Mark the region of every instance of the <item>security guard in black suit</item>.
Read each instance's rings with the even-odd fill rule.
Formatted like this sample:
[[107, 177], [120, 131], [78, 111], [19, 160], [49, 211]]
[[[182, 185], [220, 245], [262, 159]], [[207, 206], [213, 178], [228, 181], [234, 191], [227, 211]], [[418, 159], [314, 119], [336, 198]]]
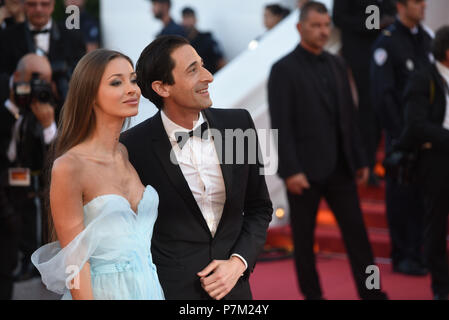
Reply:
[[[398, 17], [395, 22], [382, 32], [374, 45], [371, 63], [371, 88], [372, 100], [385, 131], [385, 147], [387, 155], [391, 152], [395, 143], [401, 134], [404, 124], [404, 106], [403, 95], [406, 84], [412, 73], [427, 66], [432, 62], [431, 47], [432, 36], [419, 24], [424, 18], [426, 4], [425, 0], [397, 0]], [[422, 263], [423, 208], [422, 197], [417, 185], [404, 185], [387, 175], [386, 180], [386, 208], [392, 246], [391, 257], [394, 271], [411, 275], [423, 275], [428, 272]]]
[[[368, 179], [369, 171], [366, 161], [364, 146], [360, 138], [356, 112], [351, 93], [346, 67], [340, 58], [323, 50], [329, 36], [331, 19], [325, 6], [321, 2], [309, 1], [302, 8], [299, 22], [296, 27], [301, 36], [301, 42], [293, 51], [275, 63], [271, 70], [268, 82], [268, 101], [272, 128], [278, 130], [279, 162], [278, 174], [285, 182], [290, 211], [290, 221], [294, 245], [294, 255], [298, 282], [304, 297], [309, 300], [324, 299], [315, 262], [314, 243], [314, 234], [319, 203], [324, 197], [338, 222], [348, 255], [354, 279], [360, 298], [365, 299], [387, 299], [386, 294], [379, 289], [369, 290], [366, 285], [366, 273], [367, 267], [374, 264], [374, 259], [363, 219], [358, 196], [356, 183], [363, 184]], [[319, 32], [314, 32], [314, 25]]]

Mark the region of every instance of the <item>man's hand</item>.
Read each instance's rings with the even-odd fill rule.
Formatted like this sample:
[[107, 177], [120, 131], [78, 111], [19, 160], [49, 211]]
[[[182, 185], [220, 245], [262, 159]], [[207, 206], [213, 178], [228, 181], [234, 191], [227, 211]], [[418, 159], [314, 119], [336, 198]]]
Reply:
[[304, 189], [309, 189], [310, 185], [305, 174], [301, 173], [297, 174], [289, 177], [285, 180], [288, 191], [293, 194], [302, 195]]
[[33, 101], [31, 104], [31, 109], [34, 114], [43, 127], [43, 129], [45, 129], [51, 126], [51, 124], [55, 121], [54, 110], [54, 109], [50, 104], [46, 103], [42, 103], [38, 101]]
[[197, 274], [200, 278], [200, 281], [203, 288], [209, 295], [211, 297], [216, 300], [220, 300], [231, 291], [245, 270], [245, 264], [237, 257], [234, 256], [227, 260], [214, 260], [205, 268]]
[[370, 171], [368, 167], [364, 167], [359, 169], [358, 169], [356, 173], [356, 181], [358, 185], [366, 185], [368, 181]]

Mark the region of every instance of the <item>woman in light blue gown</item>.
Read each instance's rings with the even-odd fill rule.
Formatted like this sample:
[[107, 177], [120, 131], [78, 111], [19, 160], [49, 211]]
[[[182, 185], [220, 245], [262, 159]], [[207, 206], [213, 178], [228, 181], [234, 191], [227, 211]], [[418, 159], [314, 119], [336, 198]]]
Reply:
[[158, 195], [151, 186], [143, 186], [135, 170], [128, 160], [127, 150], [118, 140], [125, 118], [137, 115], [140, 96], [140, 90], [136, 83], [136, 77], [131, 60], [119, 52], [101, 49], [91, 52], [81, 59], [73, 73], [66, 102], [62, 110], [57, 138], [53, 145], [53, 160], [49, 195], [51, 212], [49, 218], [54, 241], [38, 249], [32, 256], [32, 261], [41, 274], [43, 282], [49, 290], [62, 294], [64, 299], [165, 299], [152, 258], [150, 248], [153, 228], [157, 215]]

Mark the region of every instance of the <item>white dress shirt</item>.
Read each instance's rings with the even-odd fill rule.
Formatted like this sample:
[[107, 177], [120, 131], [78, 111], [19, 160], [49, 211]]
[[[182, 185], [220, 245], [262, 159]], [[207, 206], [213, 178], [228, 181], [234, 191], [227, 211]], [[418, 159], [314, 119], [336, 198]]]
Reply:
[[446, 110], [444, 119], [443, 123], [443, 127], [448, 130], [449, 130], [449, 68], [437, 61], [436, 64], [437, 69], [440, 74], [443, 78], [446, 84], [445, 86], [446, 104]]
[[[36, 47], [36, 51], [35, 53], [39, 55], [44, 55], [41, 53], [45, 53], [45, 55], [49, 55], [50, 45], [50, 32], [46, 33], [43, 33], [35, 35], [34, 38], [35, 43]], [[51, 30], [52, 24], [52, 19], [50, 19], [50, 20], [43, 28], [39, 29], [30, 24], [29, 25], [29, 29], [32, 30], [42, 30], [46, 29]]]
[[[219, 161], [214, 142], [209, 132], [208, 139], [202, 139], [196, 136], [189, 138], [182, 148], [180, 148], [175, 137], [175, 133], [180, 132], [190, 132], [190, 130], [180, 126], [175, 123], [162, 111], [161, 116], [164, 127], [172, 146], [172, 151], [176, 157], [177, 162], [200, 209], [212, 235], [214, 237], [221, 218], [226, 198], [226, 193], [224, 181]], [[193, 130], [197, 129], [205, 120], [200, 112], [198, 121], [194, 125]], [[247, 263], [245, 259], [236, 253], [231, 256], [236, 256], [242, 260], [247, 268]]]

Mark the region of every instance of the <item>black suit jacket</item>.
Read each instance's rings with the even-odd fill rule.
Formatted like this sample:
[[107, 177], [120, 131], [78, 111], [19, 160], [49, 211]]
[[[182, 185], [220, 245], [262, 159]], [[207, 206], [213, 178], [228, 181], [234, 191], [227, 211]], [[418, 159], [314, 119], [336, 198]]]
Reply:
[[[16, 121], [15, 117], [8, 111], [4, 105], [4, 100], [0, 105], [0, 170], [4, 173], [10, 167], [10, 163], [7, 157], [7, 151], [9, 147], [11, 141], [12, 135], [12, 130], [14, 125]], [[7, 182], [5, 180], [1, 182]]]
[[[253, 270], [257, 257], [265, 242], [267, 229], [272, 215], [272, 206], [267, 189], [264, 176], [259, 174], [259, 164], [221, 164], [226, 190], [226, 200], [220, 222], [214, 238], [212, 236], [179, 166], [172, 163], [170, 159], [171, 145], [158, 112], [155, 116], [123, 133], [120, 139], [128, 149], [130, 161], [137, 171], [144, 185], [152, 185], [159, 194], [159, 213], [154, 229], [152, 244], [152, 254], [165, 295], [167, 299], [209, 299], [207, 293], [202, 289], [197, 273], [215, 259], [228, 259], [232, 253], [240, 254], [248, 262], [248, 269], [226, 298], [231, 299], [250, 299], [251, 295], [248, 280], [249, 272]], [[224, 134], [225, 129], [249, 129], [255, 127], [248, 112], [244, 110], [206, 109], [203, 113], [211, 128], [217, 129]], [[226, 146], [215, 139], [217, 153]]]
[[406, 105], [405, 120], [405, 128], [401, 138], [399, 147], [405, 149], [410, 149], [416, 147], [420, 148], [423, 144], [428, 144], [428, 148], [422, 149], [419, 153], [419, 176], [422, 180], [424, 188], [427, 192], [438, 192], [443, 184], [448, 183], [449, 175], [449, 131], [442, 126], [444, 120], [446, 109], [446, 101], [444, 80], [437, 70], [436, 66], [433, 64], [428, 67], [412, 75], [405, 91], [405, 101]]
[[357, 169], [367, 165], [363, 146], [361, 142], [355, 108], [352, 97], [346, 68], [341, 60], [336, 56], [324, 52], [324, 58], [330, 62], [336, 83], [336, 92], [339, 117], [337, 122], [333, 114], [335, 106], [325, 98], [321, 91], [319, 81], [314, 72], [309, 66], [299, 45], [296, 49], [273, 65], [268, 82], [268, 95], [271, 120], [273, 129], [278, 129], [279, 139], [279, 165], [278, 174], [284, 179], [298, 173], [305, 173], [310, 181], [321, 181], [330, 175], [335, 168], [339, 156], [338, 139], [338, 131], [340, 136], [342, 156], [353, 174]]
[[15, 117], [6, 109], [4, 105], [4, 100], [0, 104], [0, 219], [12, 213], [10, 205], [8, 199], [6, 195], [6, 188], [8, 184], [8, 169], [12, 166], [7, 156], [7, 152], [12, 136], [12, 130], [14, 125], [16, 121]]
[[[3, 31], [0, 37], [0, 72], [5, 72], [10, 75], [15, 71], [18, 62], [26, 53], [35, 52], [35, 45], [28, 27], [28, 22], [24, 22], [10, 27]], [[78, 61], [85, 53], [85, 44], [81, 32], [75, 29], [69, 31], [64, 25], [53, 22], [50, 34], [50, 47], [48, 57], [51, 63], [61, 61], [66, 63], [70, 72], [72, 72]]]

